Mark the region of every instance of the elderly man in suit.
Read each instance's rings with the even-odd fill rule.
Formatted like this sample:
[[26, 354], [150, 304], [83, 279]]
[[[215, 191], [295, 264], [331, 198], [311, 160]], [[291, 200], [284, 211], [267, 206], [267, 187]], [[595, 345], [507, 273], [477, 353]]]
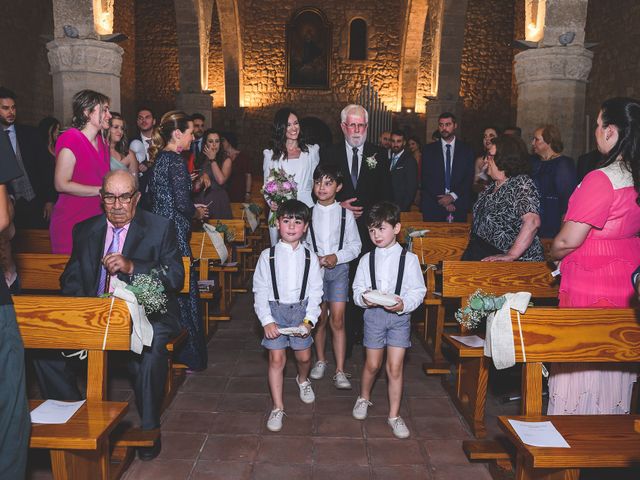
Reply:
[[[344, 141], [321, 151], [320, 163], [333, 164], [342, 172], [344, 180], [341, 190], [336, 197], [343, 207], [352, 211], [356, 219], [362, 246], [361, 255], [373, 249], [363, 212], [379, 201], [392, 200], [392, 191], [389, 173], [389, 162], [386, 152], [367, 141], [368, 111], [360, 105], [350, 104], [341, 111], [341, 128], [344, 135]], [[347, 339], [347, 356], [350, 356], [354, 343], [361, 340], [363, 329], [363, 310], [349, 301], [345, 324]], [[359, 258], [350, 263], [350, 282], [352, 284]]]
[[[142, 431], [160, 428], [160, 415], [168, 364], [167, 342], [179, 333], [179, 316], [176, 295], [182, 288], [185, 273], [172, 222], [167, 219], [136, 208], [140, 196], [136, 178], [123, 169], [110, 172], [104, 177], [101, 196], [105, 214], [93, 217], [76, 225], [73, 232], [73, 247], [71, 257], [60, 279], [63, 294], [74, 296], [94, 296], [113, 289], [107, 280], [110, 275], [129, 283], [136, 274], [148, 274], [155, 270], [164, 286], [168, 301], [166, 312], [148, 315], [153, 329], [153, 339], [151, 347], [145, 347], [140, 355], [131, 353], [129, 368], [133, 378], [136, 405], [140, 415]], [[52, 357], [37, 359], [35, 363], [39, 384], [44, 397], [62, 400], [77, 400], [81, 398], [76, 382], [76, 378], [66, 360], [59, 355]], [[138, 455], [143, 460], [151, 460], [161, 452], [159, 438], [153, 447], [138, 449]]]
[[8, 134], [19, 167], [22, 175], [12, 180], [9, 184], [9, 190], [15, 201], [15, 213], [14, 222], [17, 228], [47, 228], [48, 223], [55, 198], [55, 191], [53, 187], [54, 165], [49, 159], [47, 150], [43, 140], [39, 137], [37, 129], [16, 123], [17, 115], [16, 96], [12, 91], [4, 87], [0, 87], [0, 127]]
[[441, 139], [424, 147], [422, 156], [421, 209], [424, 221], [449, 221], [464, 222], [471, 207], [471, 197], [474, 174], [474, 156], [472, 148], [456, 138], [455, 131], [457, 127], [456, 117], [451, 112], [440, 113], [438, 129]]
[[393, 196], [393, 201], [399, 206], [401, 211], [409, 211], [416, 194], [418, 185], [417, 174], [418, 176], [417, 164], [413, 154], [406, 149], [406, 141], [404, 133], [400, 130], [393, 130], [390, 136], [390, 145], [391, 159], [390, 172]]

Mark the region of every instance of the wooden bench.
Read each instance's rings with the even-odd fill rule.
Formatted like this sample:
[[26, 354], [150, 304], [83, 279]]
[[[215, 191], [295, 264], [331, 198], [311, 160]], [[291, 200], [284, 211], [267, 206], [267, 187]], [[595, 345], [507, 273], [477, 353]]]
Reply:
[[14, 253], [51, 253], [51, 246], [49, 233], [49, 229], [18, 229], [12, 241], [12, 245]]
[[[510, 292], [526, 291], [531, 293], [533, 299], [556, 299], [558, 294], [558, 282], [551, 274], [552, 268], [544, 262], [483, 262], [445, 261], [442, 268], [443, 288], [443, 298], [456, 300], [462, 302], [477, 290], [481, 289], [490, 294], [501, 295]], [[444, 324], [436, 324], [432, 330], [434, 346], [440, 353], [435, 357], [443, 360], [424, 365], [425, 372], [429, 374], [435, 369], [439, 374], [441, 369], [448, 368], [441, 350], [441, 341], [447, 342], [457, 357], [455, 385], [450, 385], [445, 376], [442, 383], [449, 392], [454, 403], [467, 422], [476, 437], [484, 437], [486, 433], [484, 418], [489, 370], [487, 360], [484, 356], [482, 347], [469, 347], [451, 338], [450, 334], [444, 333]]]
[[250, 264], [249, 266], [250, 258], [254, 258], [254, 249], [247, 245], [247, 237], [246, 233], [247, 227], [243, 219], [210, 219], [207, 223], [215, 227], [218, 223], [223, 224], [227, 227], [233, 238], [230, 242], [232, 258], [238, 262], [239, 268], [239, 287], [231, 289], [235, 293], [246, 293], [247, 289], [244, 285], [248, 279]]
[[[60, 294], [60, 277], [69, 259], [69, 255], [37, 253], [18, 253], [14, 257], [21, 284], [21, 289], [28, 293], [39, 293], [46, 292], [52, 294]], [[164, 408], [170, 404], [184, 378], [183, 371], [174, 371], [173, 352], [187, 339], [187, 333], [183, 330], [180, 334], [167, 343], [166, 347], [169, 352], [169, 367], [167, 379], [165, 386], [165, 393]], [[190, 257], [183, 257], [183, 264], [185, 271], [185, 280], [181, 293], [189, 294]]]
[[[409, 230], [415, 231], [426, 230], [430, 231], [426, 233], [426, 237], [443, 236], [447, 237], [452, 236], [459, 236], [466, 237], [468, 242], [471, 224], [467, 223], [428, 222], [424, 222], [401, 222], [401, 229], [398, 235], [398, 241], [401, 243], [407, 243], [408, 239], [407, 237]], [[418, 241], [419, 236], [414, 240]]]
[[[30, 441], [30, 447], [50, 449], [53, 477], [57, 480], [111, 479], [119, 477], [119, 471], [111, 471], [110, 459], [109, 435], [125, 415], [129, 405], [125, 402], [106, 402], [107, 368], [107, 351], [117, 350], [128, 351], [130, 347], [130, 316], [125, 301], [107, 299], [99, 298], [40, 296], [13, 296], [18, 326], [26, 349], [88, 350], [87, 401], [68, 423], [56, 425], [33, 424]], [[35, 401], [29, 405], [33, 408], [41, 402]]]
[[400, 221], [401, 223], [410, 222], [422, 222], [423, 220], [423, 216], [421, 212], [419, 211], [410, 211], [408, 212], [401, 212], [400, 215]]
[[[546, 308], [529, 308], [525, 314], [521, 314], [519, 323], [516, 313], [512, 313], [512, 323], [516, 362], [523, 364], [522, 397], [521, 416], [498, 417], [499, 424], [517, 449], [516, 479], [579, 479], [579, 468], [594, 467], [629, 467], [640, 463], [640, 436], [635, 430], [635, 425], [640, 417], [629, 415], [559, 416], [542, 416], [542, 391], [543, 363], [584, 362], [607, 363], [640, 362], [640, 324], [638, 320], [638, 312], [632, 309], [602, 309]], [[508, 422], [509, 418], [526, 421], [551, 421], [570, 445], [570, 449], [532, 447], [524, 444], [515, 433]], [[463, 442], [463, 447], [468, 454], [474, 450], [479, 441]], [[525, 347], [523, 352], [521, 340]]]

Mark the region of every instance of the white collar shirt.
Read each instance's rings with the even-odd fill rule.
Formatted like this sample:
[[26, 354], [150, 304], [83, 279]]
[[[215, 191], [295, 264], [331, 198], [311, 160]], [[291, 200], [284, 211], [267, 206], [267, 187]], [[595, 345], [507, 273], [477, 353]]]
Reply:
[[[353, 147], [345, 141], [345, 145], [347, 157], [347, 161], [349, 169], [349, 175], [352, 169], [353, 159]], [[358, 178], [360, 174], [364, 160], [365, 160], [363, 155], [364, 151], [364, 144], [358, 147], [357, 146], [359, 164], [358, 165]]]
[[[318, 256], [323, 256], [332, 254], [336, 254], [337, 258], [337, 264], [347, 263], [356, 258], [359, 254], [362, 246], [356, 222], [352, 212], [346, 209], [345, 230], [343, 241], [343, 248], [338, 251], [340, 236], [341, 215], [342, 209], [338, 202], [335, 202], [327, 207], [317, 203], [313, 206], [313, 216], [312, 221], [314, 228], [314, 234], [318, 251]], [[313, 244], [309, 227], [307, 234], [306, 242], [309, 249], [313, 252]]]
[[[400, 295], [405, 308], [397, 314], [409, 313], [416, 309], [423, 301], [426, 291], [423, 275], [417, 255], [407, 251]], [[397, 280], [400, 256], [403, 247], [396, 243], [391, 247], [375, 249], [375, 270], [377, 291], [394, 294]], [[369, 252], [360, 259], [353, 284], [354, 301], [359, 307], [367, 308], [362, 298], [363, 293], [371, 289], [372, 285], [369, 268]]]
[[[305, 246], [300, 242], [295, 250], [288, 244], [280, 240], [275, 246], [275, 275], [281, 304], [293, 304], [299, 302], [302, 285], [305, 263]], [[257, 317], [263, 326], [276, 322], [271, 313], [269, 302], [275, 300], [273, 292], [269, 261], [270, 249], [265, 249], [261, 254], [257, 264], [253, 279], [254, 307]], [[320, 314], [320, 308], [323, 292], [323, 281], [317, 257], [311, 251], [310, 260], [310, 266], [305, 296], [308, 300], [305, 317], [315, 325]]]
[[16, 153], [17, 152], [16, 147], [17, 139], [16, 135], [15, 124], [11, 124], [10, 126], [5, 129], [5, 131], [9, 137], [14, 153]]

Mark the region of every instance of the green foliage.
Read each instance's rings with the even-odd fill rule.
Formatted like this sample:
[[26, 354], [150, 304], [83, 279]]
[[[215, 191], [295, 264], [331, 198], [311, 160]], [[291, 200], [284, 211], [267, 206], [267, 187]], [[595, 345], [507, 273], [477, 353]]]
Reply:
[[468, 298], [466, 306], [459, 308], [455, 314], [456, 321], [469, 330], [477, 328], [480, 324], [489, 314], [498, 310], [504, 305], [505, 297], [488, 294], [480, 289], [478, 289]]

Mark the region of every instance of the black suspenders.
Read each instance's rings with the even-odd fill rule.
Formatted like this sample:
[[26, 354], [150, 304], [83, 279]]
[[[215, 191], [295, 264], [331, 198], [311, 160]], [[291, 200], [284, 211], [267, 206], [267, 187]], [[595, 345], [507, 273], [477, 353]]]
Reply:
[[[395, 295], [400, 295], [402, 284], [405, 264], [406, 256], [406, 249], [402, 247], [402, 251], [400, 257], [395, 291]], [[369, 254], [369, 264], [370, 274], [371, 280], [372, 290], [377, 290], [375, 275], [375, 247]]]
[[[279, 301], [279, 294], [277, 286], [276, 274], [275, 269], [275, 246], [271, 246], [269, 254], [269, 261], [273, 292], [275, 301]], [[307, 248], [303, 247], [305, 251], [305, 264], [302, 284], [299, 301], [301, 301], [305, 299], [307, 285], [310, 267], [310, 253]]]
[[[343, 206], [341, 209], [341, 221], [340, 230], [339, 245], [338, 250], [342, 250], [343, 246], [345, 232], [346, 222], [346, 210]], [[314, 251], [317, 255], [318, 252], [316, 240], [313, 227], [313, 207], [311, 207], [311, 220], [309, 225], [311, 238]]]

